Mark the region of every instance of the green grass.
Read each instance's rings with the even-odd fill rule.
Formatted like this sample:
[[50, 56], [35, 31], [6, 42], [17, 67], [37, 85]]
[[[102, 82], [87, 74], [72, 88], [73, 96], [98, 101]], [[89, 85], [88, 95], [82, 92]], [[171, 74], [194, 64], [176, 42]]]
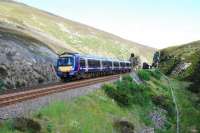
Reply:
[[113, 84], [115, 85], [108, 84], [104, 85], [103, 88], [105, 92], [109, 97], [114, 99], [120, 106], [129, 107], [134, 104], [143, 105], [141, 106], [149, 105], [150, 99], [149, 88], [148, 88], [144, 85], [141, 84], [139, 85], [132, 81], [126, 78], [126, 80], [125, 81], [123, 77], [123, 79], [122, 81], [118, 81]]
[[151, 72], [148, 70], [144, 70], [142, 69], [138, 71], [138, 75], [142, 80], [149, 81], [150, 80]]
[[137, 117], [137, 116], [133, 117], [133, 116], [128, 110], [121, 108], [114, 102], [105, 95], [102, 91], [99, 91], [95, 93], [90, 95], [75, 99], [73, 102], [67, 103], [62, 102], [58, 102], [47, 107], [41, 110], [39, 113], [42, 117], [40, 120], [42, 124], [43, 123], [46, 122], [42, 119], [48, 118], [49, 119], [48, 123], [52, 123], [52, 128], [53, 132], [57, 131], [58, 130], [61, 132], [77, 133], [81, 132], [88, 133], [104, 133], [113, 132], [113, 120], [118, 119], [125, 118], [135, 123], [138, 122]]
[[[115, 98], [110, 97], [104, 90], [99, 90], [90, 94], [86, 96], [82, 96], [71, 101], [66, 102], [62, 101], [56, 101], [48, 106], [43, 108], [29, 117], [40, 124], [42, 128], [41, 132], [46, 133], [62, 132], [67, 133], [81, 133], [79, 132], [88, 133], [106, 133], [119, 132], [114, 123], [118, 120], [126, 120], [132, 123], [134, 127], [135, 132], [139, 132], [143, 128], [146, 126], [153, 127], [153, 123], [149, 117], [150, 112], [151, 112], [158, 108], [165, 108], [168, 112], [166, 116], [167, 118], [167, 122], [164, 128], [161, 130], [156, 129], [156, 132], [162, 133], [169, 132], [175, 132], [176, 122], [175, 115], [170, 112], [173, 107], [173, 103], [170, 90], [167, 81], [162, 77], [159, 78], [161, 79], [155, 78], [151, 73], [150, 80], [145, 82], [144, 86], [146, 86], [143, 92], [135, 91], [141, 88], [136, 85], [132, 86], [122, 84], [122, 82], [130, 83], [131, 79], [127, 76], [122, 78], [124, 81], [119, 81], [113, 85], [109, 85], [108, 89], [113, 89], [113, 86], [119, 89], [123, 90], [127, 93], [130, 93], [130, 91], [126, 91], [128, 86], [128, 90], [133, 89], [135, 94], [131, 94], [133, 99], [137, 101], [139, 100], [146, 104], [140, 104], [133, 102], [130, 106], [126, 107], [119, 105]], [[181, 132], [186, 133], [196, 130], [199, 131], [200, 124], [200, 113], [199, 109], [195, 107], [192, 101], [191, 97], [195, 97], [195, 95], [191, 93], [186, 89], [190, 84], [186, 82], [182, 82], [175, 80], [171, 79], [172, 85], [174, 89], [180, 111]], [[20, 132], [12, 128], [12, 120], [4, 123], [0, 124], [1, 130], [4, 133], [10, 133], [12, 132], [16, 133]], [[153, 101], [153, 97], [157, 97], [158, 96], [163, 96], [164, 99], [162, 99], [158, 102]], [[149, 95], [148, 100], [141, 101], [141, 96]], [[118, 93], [123, 91], [119, 91]]]
[[[188, 90], [189, 90], [197, 95], [200, 95], [200, 53], [200, 41], [197, 41], [183, 45], [175, 47], [172, 47], [161, 50], [161, 58], [159, 66], [160, 70], [164, 73], [173, 78], [184, 81], [193, 82], [189, 88], [188, 86]], [[191, 65], [185, 70], [177, 74], [172, 74], [172, 72], [179, 64], [183, 64], [184, 63], [191, 63]], [[195, 98], [197, 99], [193, 102], [198, 103], [200, 100], [200, 98]]]
[[[117, 120], [124, 119], [128, 120], [133, 123], [134, 123], [136, 130], [140, 129], [142, 124], [139, 117], [139, 112], [135, 112], [133, 113], [129, 111], [131, 110], [125, 109], [124, 109], [119, 106], [111, 99], [106, 96], [103, 92], [104, 91], [97, 91], [97, 92], [90, 94], [91, 95], [81, 97], [74, 100], [70, 102], [64, 102], [58, 101], [54, 103], [49, 106], [42, 109], [37, 113], [33, 115], [33, 119], [39, 122], [42, 126], [42, 132], [48, 133], [49, 132], [56, 133], [54, 132], [69, 133], [81, 133], [79, 132], [88, 133], [109, 133], [116, 132], [114, 127], [113, 126], [114, 121]], [[17, 131], [13, 129], [13, 132], [10, 127], [9, 129], [10, 124], [6, 124], [2, 125], [5, 127], [0, 132], [3, 131], [6, 133], [16, 132], [17, 133]], [[141, 112], [141, 108], [136, 110]]]
[[181, 126], [180, 124], [181, 132], [186, 133], [188, 133], [194, 131], [200, 132], [200, 108], [195, 106], [192, 99], [198, 96], [192, 93], [186, 89], [190, 84], [186, 82], [179, 82], [175, 80], [171, 80], [171, 84], [172, 83], [175, 90], [175, 94], [177, 97], [177, 101], [180, 112], [180, 118]]

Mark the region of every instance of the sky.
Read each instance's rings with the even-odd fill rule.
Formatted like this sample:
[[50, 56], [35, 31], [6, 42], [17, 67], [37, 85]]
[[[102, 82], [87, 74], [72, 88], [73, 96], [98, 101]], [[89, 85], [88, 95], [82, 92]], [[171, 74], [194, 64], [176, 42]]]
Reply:
[[162, 48], [171, 46], [175, 45], [184, 44], [193, 41], [200, 40], [200, 0], [16, 0], [24, 3], [29, 5], [55, 14], [99, 29], [112, 33], [126, 39], [146, 45], [156, 48]]

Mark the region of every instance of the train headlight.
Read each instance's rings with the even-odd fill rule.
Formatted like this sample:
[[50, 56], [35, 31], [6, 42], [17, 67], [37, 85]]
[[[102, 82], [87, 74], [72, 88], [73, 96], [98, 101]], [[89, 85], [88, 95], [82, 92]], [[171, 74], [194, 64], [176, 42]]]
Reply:
[[70, 72], [72, 70], [72, 66], [60, 66], [58, 69], [59, 71], [64, 72]]

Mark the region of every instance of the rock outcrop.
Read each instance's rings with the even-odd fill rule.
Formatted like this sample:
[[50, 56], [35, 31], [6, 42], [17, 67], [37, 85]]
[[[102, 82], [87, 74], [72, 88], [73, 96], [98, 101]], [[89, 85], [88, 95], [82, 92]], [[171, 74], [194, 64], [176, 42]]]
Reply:
[[3, 32], [0, 31], [0, 85], [0, 89], [15, 89], [17, 88], [33, 86], [44, 83], [53, 82], [57, 81], [57, 79], [54, 68], [54, 65], [56, 61], [57, 55], [52, 51], [40, 42], [32, 38], [27, 37]]
[[177, 75], [184, 71], [189, 67], [191, 66], [191, 63], [187, 63], [183, 62], [179, 64], [174, 68], [174, 69], [171, 74], [172, 75]]

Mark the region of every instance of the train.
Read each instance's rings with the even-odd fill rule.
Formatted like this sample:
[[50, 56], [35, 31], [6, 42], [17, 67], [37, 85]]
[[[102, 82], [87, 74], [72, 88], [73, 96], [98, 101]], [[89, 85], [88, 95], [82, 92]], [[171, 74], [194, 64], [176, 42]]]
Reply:
[[123, 73], [127, 73], [131, 71], [131, 62], [127, 60], [127, 61], [118, 60], [104, 57], [100, 57], [91, 55], [85, 55], [78, 53], [64, 53], [58, 56], [60, 57], [57, 59], [56, 70], [57, 76], [61, 78], [63, 80], [71, 79], [73, 78], [78, 79], [87, 78], [96, 77], [108, 75]]

